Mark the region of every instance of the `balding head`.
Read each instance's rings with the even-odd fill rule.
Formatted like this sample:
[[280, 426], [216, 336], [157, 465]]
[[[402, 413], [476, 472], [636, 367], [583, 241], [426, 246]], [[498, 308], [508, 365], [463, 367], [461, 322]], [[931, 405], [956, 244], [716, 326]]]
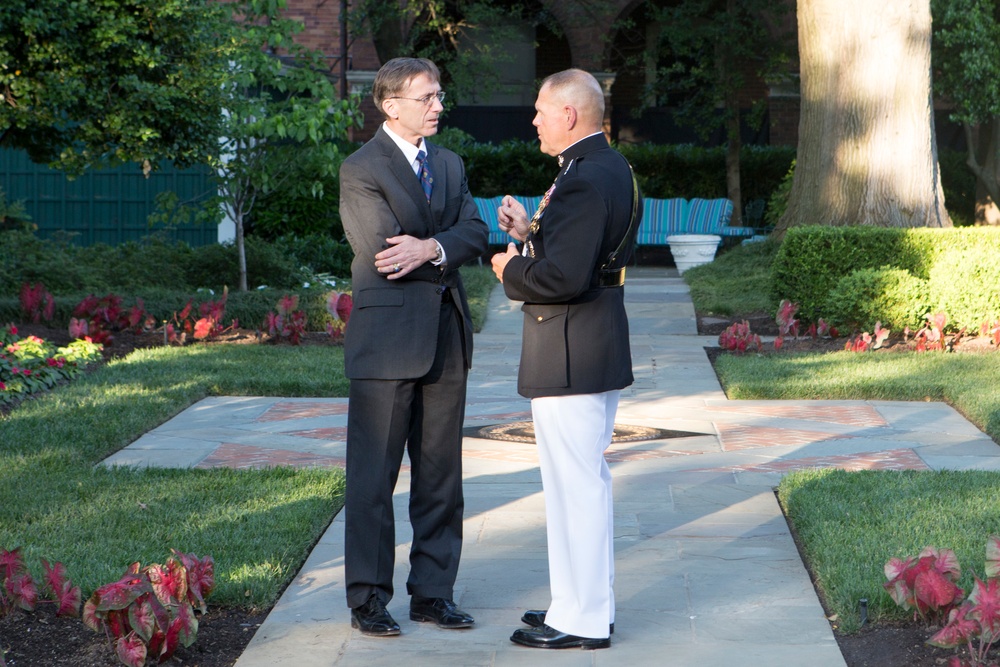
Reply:
[[542, 82], [542, 89], [547, 88], [552, 98], [562, 104], [574, 107], [577, 113], [577, 122], [587, 134], [600, 131], [604, 121], [605, 101], [603, 91], [595, 77], [589, 73], [578, 69], [569, 69], [549, 76]]
[[560, 154], [567, 147], [588, 136], [602, 130], [604, 111], [604, 97], [600, 86], [593, 76], [581, 70], [571, 69], [553, 75], [544, 80], [535, 103], [536, 114], [533, 123], [537, 130], [540, 141], [540, 150], [544, 153], [555, 156]]

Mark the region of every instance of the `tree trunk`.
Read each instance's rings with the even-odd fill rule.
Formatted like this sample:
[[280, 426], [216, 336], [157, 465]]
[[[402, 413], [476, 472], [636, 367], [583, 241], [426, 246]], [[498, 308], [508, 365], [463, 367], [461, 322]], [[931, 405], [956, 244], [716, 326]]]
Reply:
[[244, 227], [243, 214], [241, 210], [234, 211], [235, 235], [235, 241], [238, 258], [239, 285], [238, 289], [242, 292], [248, 291], [247, 269], [246, 260]]
[[875, 4], [862, 0], [798, 0], [798, 27], [802, 100], [797, 161], [787, 209], [775, 228], [779, 236], [794, 225], [865, 225], [891, 227], [950, 227], [951, 222], [944, 205], [933, 123], [930, 71], [931, 23], [930, 0], [885, 0]]
[[1000, 201], [1000, 116], [978, 126], [974, 132], [967, 124], [965, 128], [968, 149], [967, 163], [976, 177], [975, 224], [980, 225], [1000, 225], [1000, 210], [997, 205]]
[[740, 162], [741, 139], [740, 134], [740, 117], [734, 94], [727, 97], [727, 105], [731, 96], [734, 106], [729, 111], [727, 123], [726, 177], [727, 187], [727, 197], [733, 202], [733, 212], [730, 225], [736, 227], [743, 226], [742, 217]]

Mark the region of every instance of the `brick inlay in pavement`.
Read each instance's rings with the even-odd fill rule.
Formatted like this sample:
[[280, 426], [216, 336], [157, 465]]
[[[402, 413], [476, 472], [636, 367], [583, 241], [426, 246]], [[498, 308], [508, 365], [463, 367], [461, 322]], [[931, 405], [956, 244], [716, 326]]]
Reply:
[[346, 467], [346, 460], [341, 457], [331, 457], [296, 451], [264, 448], [232, 443], [222, 443], [195, 467], [202, 469], [224, 467], [243, 469], [285, 466], [296, 467]]
[[872, 470], [928, 470], [932, 469], [911, 449], [897, 449], [878, 452], [834, 456], [808, 457], [793, 459], [784, 459], [762, 464], [752, 464], [692, 470], [688, 472], [745, 472], [786, 473], [797, 470], [820, 468], [837, 468], [849, 471]]
[[348, 411], [348, 405], [346, 401], [341, 403], [317, 402], [277, 402], [264, 413], [255, 421], [279, 421], [331, 416], [346, 415]]
[[871, 406], [790, 405], [737, 405], [715, 406], [708, 409], [715, 411], [743, 414], [754, 414], [770, 417], [818, 421], [865, 427], [883, 427], [888, 425], [881, 415]]
[[717, 426], [723, 451], [735, 451], [740, 450], [784, 446], [800, 446], [824, 441], [853, 438], [854, 436], [806, 430], [771, 427], [736, 425], [719, 423]]
[[300, 431], [288, 432], [287, 435], [297, 436], [323, 440], [331, 440], [346, 443], [347, 427], [330, 427], [328, 428], [320, 428], [304, 430]]

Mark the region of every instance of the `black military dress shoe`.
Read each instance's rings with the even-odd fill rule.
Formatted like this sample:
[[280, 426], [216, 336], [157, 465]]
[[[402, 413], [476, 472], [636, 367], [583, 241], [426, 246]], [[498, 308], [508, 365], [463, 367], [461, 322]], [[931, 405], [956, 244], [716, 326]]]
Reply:
[[388, 612], [384, 604], [376, 595], [372, 595], [364, 605], [351, 609], [351, 623], [352, 627], [360, 630], [364, 635], [375, 636], [394, 636], [400, 634], [400, 628]]
[[516, 630], [510, 638], [512, 642], [534, 648], [558, 649], [571, 648], [580, 648], [586, 650], [609, 648], [611, 644], [610, 638], [585, 638], [561, 632], [543, 623], [541, 627]]
[[412, 596], [410, 606], [410, 619], [419, 622], [434, 622], [439, 627], [447, 629], [458, 629], [471, 627], [475, 622], [473, 617], [459, 609], [452, 600], [443, 598], [425, 598], [417, 596]]
[[[537, 628], [545, 624], [546, 610], [526, 610], [521, 618], [521, 621], [530, 627]], [[615, 623], [609, 623], [609, 634], [614, 634]]]

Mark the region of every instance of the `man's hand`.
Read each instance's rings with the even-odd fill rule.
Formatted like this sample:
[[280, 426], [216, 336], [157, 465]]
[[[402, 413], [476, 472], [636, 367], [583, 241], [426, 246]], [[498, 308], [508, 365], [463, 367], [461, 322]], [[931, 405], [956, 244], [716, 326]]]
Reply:
[[408, 235], [401, 235], [385, 239], [390, 247], [378, 253], [375, 257], [375, 264], [378, 272], [384, 275], [390, 280], [401, 278], [425, 263], [437, 258], [437, 243], [432, 239], [421, 239]]
[[498, 209], [498, 220], [500, 229], [516, 239], [523, 242], [527, 238], [529, 223], [527, 213], [523, 205], [509, 195], [505, 195], [501, 201], [501, 205]]
[[500, 282], [503, 283], [503, 271], [507, 264], [512, 258], [520, 255], [514, 243], [508, 244], [506, 253], [498, 254], [494, 255], [491, 261], [494, 272]]

